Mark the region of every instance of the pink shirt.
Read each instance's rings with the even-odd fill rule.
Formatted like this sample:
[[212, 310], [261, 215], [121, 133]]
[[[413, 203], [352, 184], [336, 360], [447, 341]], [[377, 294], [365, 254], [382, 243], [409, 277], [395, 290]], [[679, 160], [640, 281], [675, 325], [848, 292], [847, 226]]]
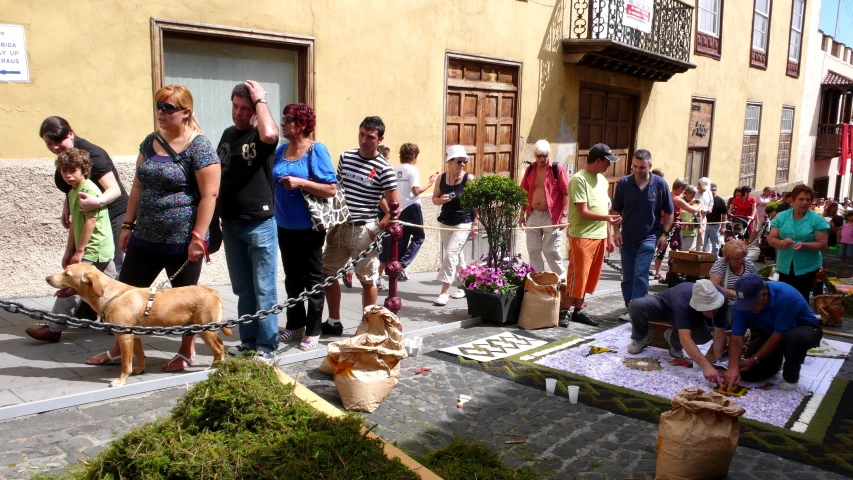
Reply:
[[[558, 178], [554, 178], [552, 166], [548, 165], [545, 174], [544, 184], [547, 204], [552, 221], [555, 225], [560, 223], [564, 200], [568, 193], [569, 176], [561, 164], [557, 164], [558, 168]], [[525, 210], [529, 214], [532, 209], [533, 197], [535, 189], [536, 175], [536, 162], [526, 169], [520, 185], [528, 193], [528, 205]]]
[[849, 223], [850, 222], [845, 222], [841, 229], [840, 242], [847, 244], [853, 244], [853, 224]]

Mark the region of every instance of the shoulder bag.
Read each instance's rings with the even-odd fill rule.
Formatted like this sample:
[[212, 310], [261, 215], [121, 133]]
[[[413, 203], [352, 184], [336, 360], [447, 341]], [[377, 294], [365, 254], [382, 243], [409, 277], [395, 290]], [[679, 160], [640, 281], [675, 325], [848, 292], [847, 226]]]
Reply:
[[[172, 159], [181, 169], [187, 181], [189, 188], [189, 192], [197, 203], [201, 197], [198, 185], [190, 163], [185, 159], [179, 156], [156, 130], [154, 134], [156, 140]], [[215, 253], [221, 248], [222, 242], [222, 233], [218, 214], [215, 211], [209, 226], [209, 242], [208, 249], [209, 253]]]
[[[346, 203], [343, 186], [339, 175], [336, 177], [338, 182], [335, 197], [321, 197], [302, 190], [303, 196], [306, 202], [312, 223], [312, 228], [317, 231], [326, 230], [336, 225], [349, 221], [351, 217]], [[308, 180], [315, 182], [322, 183], [313, 175], [312, 160], [314, 147], [313, 143], [308, 152]]]

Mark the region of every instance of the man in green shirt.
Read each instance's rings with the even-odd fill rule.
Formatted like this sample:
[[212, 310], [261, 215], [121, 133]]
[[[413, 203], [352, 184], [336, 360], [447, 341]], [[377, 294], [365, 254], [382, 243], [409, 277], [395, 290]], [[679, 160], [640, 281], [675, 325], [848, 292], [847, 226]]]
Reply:
[[[72, 224], [69, 233], [65, 252], [62, 259], [62, 269], [74, 263], [89, 263], [112, 278], [116, 278], [116, 270], [113, 262], [114, 252], [113, 236], [107, 207], [102, 203], [99, 208], [86, 212], [80, 211], [79, 196], [82, 192], [97, 198], [102, 193], [88, 177], [91, 171], [92, 164], [87, 151], [75, 148], [71, 148], [61, 153], [55, 163], [62, 177], [72, 188], [67, 195]], [[73, 289], [65, 289], [57, 293], [58, 297], [51, 312], [73, 316], [82, 302], [80, 297], [74, 294]], [[60, 340], [62, 331], [67, 329], [67, 325], [51, 324], [26, 329], [26, 333], [34, 339], [55, 343]]]
[[[565, 294], [562, 296], [559, 326], [568, 327], [570, 320], [589, 325], [597, 326], [598, 322], [583, 310], [583, 306], [585, 294], [594, 292], [601, 273], [605, 250], [612, 253], [615, 247], [612, 239], [610, 225], [619, 225], [622, 218], [618, 215], [609, 215], [608, 181], [603, 175], [618, 158], [607, 145], [597, 144], [590, 148], [586, 166], [573, 177], [569, 185], [570, 213], [569, 238], [569, 269]], [[573, 312], [569, 316], [569, 307], [574, 306]]]

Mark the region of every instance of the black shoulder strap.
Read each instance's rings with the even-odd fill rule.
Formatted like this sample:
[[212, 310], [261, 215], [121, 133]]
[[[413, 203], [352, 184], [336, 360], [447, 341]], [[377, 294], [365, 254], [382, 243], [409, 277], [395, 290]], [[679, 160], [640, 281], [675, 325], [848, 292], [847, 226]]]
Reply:
[[180, 157], [157, 131], [154, 131], [155, 138], [162, 147], [172, 159], [174, 163], [177, 163], [182, 170], [184, 174], [192, 194], [197, 198], [200, 198], [200, 194], [195, 177], [193, 174], [191, 166], [186, 160]]
[[308, 180], [313, 181], [315, 181], [314, 178], [312, 166], [312, 159], [314, 146], [312, 142], [312, 144], [307, 152], [308, 158], [307, 162], [308, 174]]
[[557, 179], [559, 179], [559, 166], [557, 162], [552, 162], [552, 170], [555, 181]]

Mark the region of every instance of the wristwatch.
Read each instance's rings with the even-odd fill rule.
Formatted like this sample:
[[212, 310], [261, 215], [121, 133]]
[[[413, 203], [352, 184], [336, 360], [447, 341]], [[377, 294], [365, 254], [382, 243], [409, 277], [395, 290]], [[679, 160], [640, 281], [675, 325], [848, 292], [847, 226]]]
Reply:
[[568, 213], [564, 212], [561, 212], [561, 216], [564, 218], [567, 218], [568, 217]]
[[264, 98], [260, 98], [256, 100], [255, 100], [254, 104], [257, 105], [258, 103], [262, 103], [267, 104], [267, 100]]
[[755, 362], [756, 365], [760, 364], [760, 361], [756, 354], [752, 358]]

